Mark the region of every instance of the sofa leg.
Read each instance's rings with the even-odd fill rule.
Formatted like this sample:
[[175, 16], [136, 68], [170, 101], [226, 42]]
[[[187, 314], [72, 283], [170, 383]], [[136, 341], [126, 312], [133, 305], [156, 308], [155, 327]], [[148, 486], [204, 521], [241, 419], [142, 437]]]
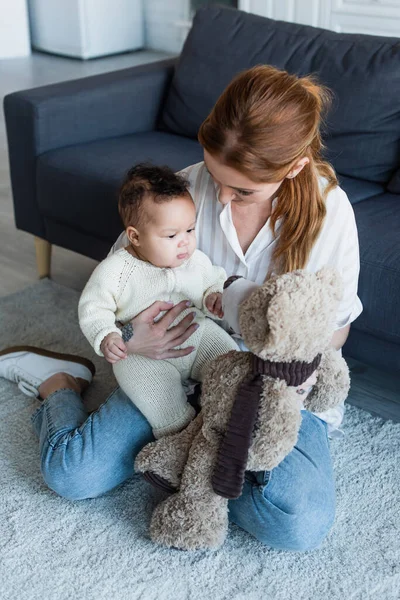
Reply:
[[35, 240], [36, 260], [39, 279], [50, 277], [51, 254], [52, 244], [47, 241], [35, 236]]

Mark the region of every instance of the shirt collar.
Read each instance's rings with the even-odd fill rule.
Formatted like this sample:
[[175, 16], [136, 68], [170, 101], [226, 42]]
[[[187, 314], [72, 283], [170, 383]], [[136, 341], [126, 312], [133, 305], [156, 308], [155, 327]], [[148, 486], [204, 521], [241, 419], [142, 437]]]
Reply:
[[223, 208], [221, 212], [219, 217], [221, 228], [229, 244], [234, 252], [238, 257], [243, 264], [247, 267], [246, 260], [239, 242], [236, 230], [234, 226], [232, 217], [231, 208], [231, 203], [227, 203]]
[[[260, 230], [252, 242], [244, 255], [238, 239], [237, 233], [233, 221], [231, 207], [231, 201], [221, 209], [219, 217], [221, 228], [230, 246], [242, 263], [247, 267], [248, 265], [246, 259], [253, 258], [276, 241], [276, 239], [270, 227], [270, 217]], [[276, 207], [277, 198], [275, 198], [272, 203], [272, 211]], [[276, 229], [278, 229], [280, 220], [277, 221]]]

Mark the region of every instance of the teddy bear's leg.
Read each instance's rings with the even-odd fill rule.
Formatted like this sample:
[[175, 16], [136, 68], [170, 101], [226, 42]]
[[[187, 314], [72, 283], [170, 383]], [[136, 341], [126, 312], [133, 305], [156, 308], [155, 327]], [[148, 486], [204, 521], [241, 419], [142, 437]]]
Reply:
[[252, 443], [249, 450], [247, 469], [251, 471], [270, 470], [277, 466], [291, 451], [296, 443], [301, 422], [301, 415], [298, 395], [294, 387], [289, 387], [284, 380], [265, 377], [261, 396], [257, 422]]
[[157, 478], [165, 481], [165, 488], [170, 484], [171, 490], [179, 488], [181, 476], [188, 457], [189, 451], [194, 438], [202, 427], [202, 414], [200, 413], [185, 429], [177, 433], [163, 437], [146, 445], [137, 456], [135, 462], [135, 470], [138, 472], [152, 474], [146, 479], [150, 480], [153, 479], [153, 483], [156, 484]]
[[321, 358], [321, 362], [318, 368], [317, 382], [316, 383], [304, 402], [305, 409], [315, 412], [321, 412], [333, 407], [344, 401], [347, 397], [350, 386], [350, 379], [348, 367], [340, 352], [331, 347], [324, 352]]
[[156, 542], [166, 546], [187, 550], [217, 548], [222, 544], [227, 534], [228, 520], [227, 499], [215, 494], [211, 485], [211, 478], [219, 443], [218, 437], [210, 441], [205, 438], [201, 430], [196, 437], [190, 451], [188, 460], [182, 476], [180, 491], [167, 499], [157, 506], [153, 513], [150, 529], [151, 538]]

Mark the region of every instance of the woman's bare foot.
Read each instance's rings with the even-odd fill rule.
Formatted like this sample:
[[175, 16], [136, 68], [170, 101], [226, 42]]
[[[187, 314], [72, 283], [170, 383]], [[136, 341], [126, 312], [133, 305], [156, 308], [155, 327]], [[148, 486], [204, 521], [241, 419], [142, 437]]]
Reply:
[[89, 385], [89, 381], [78, 377], [74, 377], [66, 373], [56, 373], [41, 383], [38, 389], [41, 400], [45, 400], [50, 394], [62, 389], [70, 389], [82, 395]]

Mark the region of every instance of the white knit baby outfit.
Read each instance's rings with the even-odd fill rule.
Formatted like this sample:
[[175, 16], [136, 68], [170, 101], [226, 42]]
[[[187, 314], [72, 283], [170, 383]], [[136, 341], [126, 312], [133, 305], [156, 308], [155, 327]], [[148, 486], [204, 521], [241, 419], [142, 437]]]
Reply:
[[203, 366], [211, 360], [231, 350], [238, 350], [238, 346], [228, 333], [205, 315], [213, 316], [205, 308], [205, 298], [211, 293], [222, 291], [226, 275], [224, 269], [214, 266], [205, 254], [198, 250], [181, 266], [174, 268], [160, 268], [136, 258], [123, 248], [104, 260], [96, 267], [82, 293], [78, 309], [81, 329], [98, 355], [103, 356], [100, 347], [102, 341], [111, 332], [122, 334], [115, 321], [127, 322], [157, 301], [171, 301], [175, 304], [186, 299], [193, 303], [193, 307], [187, 309], [173, 322], [173, 327], [190, 312], [195, 312], [199, 327], [180, 348], [194, 346], [196, 350], [186, 356], [172, 359], [156, 360], [132, 354], [113, 365], [114, 374], [120, 386], [151, 424], [155, 438], [178, 431], [186, 426], [195, 415], [194, 409], [187, 401], [182, 382], [190, 377], [201, 382]]

